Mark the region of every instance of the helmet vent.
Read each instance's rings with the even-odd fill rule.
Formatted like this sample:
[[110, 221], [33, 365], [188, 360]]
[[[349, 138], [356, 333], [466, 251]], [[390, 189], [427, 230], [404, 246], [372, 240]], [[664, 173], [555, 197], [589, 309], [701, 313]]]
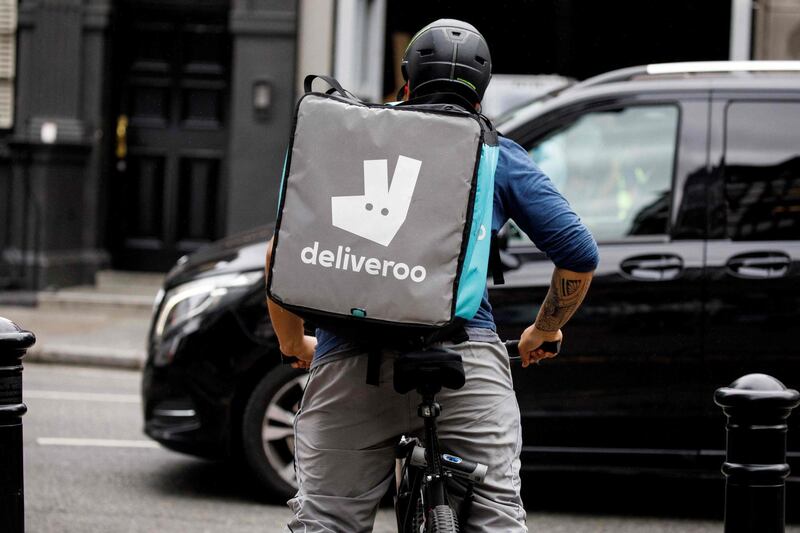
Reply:
[[427, 56], [434, 54], [434, 49], [429, 49], [431, 48], [427, 49], [422, 49], [419, 51], [419, 55], [424, 57]]
[[475, 58], [476, 61], [481, 65], [485, 65], [487, 61], [486, 60], [485, 58], [476, 55]]
[[461, 32], [457, 31], [452, 31], [452, 35], [458, 37], [461, 35]]

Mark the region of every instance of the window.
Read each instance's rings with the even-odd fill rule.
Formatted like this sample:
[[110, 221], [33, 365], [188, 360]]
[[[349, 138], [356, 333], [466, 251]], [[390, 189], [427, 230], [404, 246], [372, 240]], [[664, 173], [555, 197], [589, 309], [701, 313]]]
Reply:
[[800, 102], [733, 102], [728, 106], [726, 116], [725, 183], [725, 198], [727, 206], [727, 236], [734, 240], [800, 240]]
[[670, 195], [675, 154], [679, 112], [673, 104], [652, 106], [640, 106], [588, 113], [537, 141], [529, 151], [534, 161], [553, 181], [598, 241], [618, 240], [630, 235], [667, 234], [668, 228]]

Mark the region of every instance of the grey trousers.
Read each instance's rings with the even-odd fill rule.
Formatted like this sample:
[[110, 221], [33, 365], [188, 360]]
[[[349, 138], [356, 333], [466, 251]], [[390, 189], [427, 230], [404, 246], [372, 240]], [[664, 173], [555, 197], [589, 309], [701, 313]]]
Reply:
[[[295, 533], [358, 533], [371, 531], [379, 502], [394, 478], [395, 447], [400, 435], [422, 435], [423, 423], [416, 413], [419, 397], [415, 391], [402, 396], [394, 391], [392, 381], [394, 354], [384, 351], [378, 387], [365, 384], [367, 356], [361, 353], [323, 363], [312, 368], [300, 411], [295, 420], [295, 457], [299, 491], [288, 503], [294, 514], [288, 529]], [[525, 514], [520, 497], [520, 466], [521, 434], [519, 409], [513, 389], [507, 354], [504, 346], [496, 339], [493, 343], [472, 341], [447, 346], [462, 354], [466, 376], [466, 385], [458, 391], [444, 390], [437, 396], [443, 411], [437, 422], [442, 447], [454, 454], [488, 465], [488, 473], [484, 482], [476, 486], [469, 522], [460, 529], [466, 532], [526, 532]]]

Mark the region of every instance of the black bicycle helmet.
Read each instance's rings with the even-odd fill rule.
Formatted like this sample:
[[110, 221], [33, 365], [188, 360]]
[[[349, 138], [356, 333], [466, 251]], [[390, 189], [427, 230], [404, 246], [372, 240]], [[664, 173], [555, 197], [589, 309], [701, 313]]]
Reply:
[[480, 102], [491, 78], [491, 59], [488, 44], [475, 27], [468, 23], [452, 19], [439, 19], [423, 28], [413, 37], [404, 54], [401, 66], [402, 75], [408, 84], [410, 98], [436, 93], [447, 92], [456, 93], [474, 103]]

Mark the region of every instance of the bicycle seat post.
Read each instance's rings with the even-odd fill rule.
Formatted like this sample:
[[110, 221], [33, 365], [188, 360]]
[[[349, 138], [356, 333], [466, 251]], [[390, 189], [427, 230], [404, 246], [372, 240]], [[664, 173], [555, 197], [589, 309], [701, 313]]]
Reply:
[[[436, 400], [436, 394], [442, 389], [439, 384], [428, 383], [419, 385], [417, 391], [423, 399], [418, 408], [418, 415], [424, 420], [425, 434], [425, 456], [428, 467], [427, 475], [432, 477], [429, 481], [441, 479], [444, 474], [441, 461], [436, 421], [442, 410], [441, 406]], [[434, 483], [428, 487], [435, 488], [437, 494], [428, 494], [434, 504], [445, 503], [444, 483]]]
[[430, 349], [417, 352], [409, 352], [402, 354], [395, 360], [394, 387], [398, 393], [404, 394], [415, 389], [421, 397], [421, 402], [418, 407], [418, 416], [424, 420], [424, 452], [426, 465], [424, 471], [424, 488], [426, 495], [426, 506], [435, 507], [448, 504], [446, 493], [445, 478], [452, 475], [443, 468], [436, 421], [443, 409], [436, 399], [436, 395], [444, 388], [459, 389], [465, 384], [465, 376], [461, 356], [453, 351], [441, 349]]

